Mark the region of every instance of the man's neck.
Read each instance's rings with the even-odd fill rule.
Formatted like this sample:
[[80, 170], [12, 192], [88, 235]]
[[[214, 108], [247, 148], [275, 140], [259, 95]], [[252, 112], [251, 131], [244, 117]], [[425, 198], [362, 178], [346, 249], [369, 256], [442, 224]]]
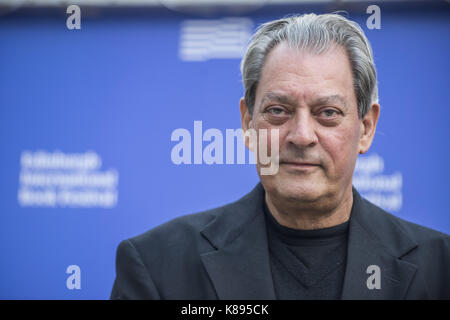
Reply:
[[285, 206], [286, 202], [282, 200], [272, 199], [266, 191], [265, 200], [268, 208], [273, 216], [279, 224], [289, 228], [306, 230], [321, 229], [336, 226], [349, 220], [353, 201], [353, 195], [351, 187], [348, 192], [347, 190], [344, 195], [331, 210], [329, 209], [325, 210], [321, 208], [317, 210], [312, 209], [306, 210], [300, 205], [296, 206], [291, 205]]

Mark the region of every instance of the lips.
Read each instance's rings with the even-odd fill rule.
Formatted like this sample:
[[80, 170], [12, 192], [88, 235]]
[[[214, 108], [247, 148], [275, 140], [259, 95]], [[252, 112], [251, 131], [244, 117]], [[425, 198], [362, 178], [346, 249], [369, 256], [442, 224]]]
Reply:
[[281, 161], [280, 164], [284, 164], [296, 166], [305, 166], [303, 167], [312, 166], [318, 166], [320, 165], [315, 163], [309, 162], [303, 162], [287, 161]]
[[320, 167], [320, 165], [315, 163], [309, 162], [286, 161], [285, 161], [281, 161], [283, 162], [280, 162], [280, 166], [284, 167], [288, 170], [295, 172], [308, 172], [313, 171], [318, 168]]

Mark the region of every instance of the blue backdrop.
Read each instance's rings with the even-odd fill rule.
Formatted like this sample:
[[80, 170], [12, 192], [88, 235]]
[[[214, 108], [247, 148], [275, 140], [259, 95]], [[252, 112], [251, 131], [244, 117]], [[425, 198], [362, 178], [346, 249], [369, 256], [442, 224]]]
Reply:
[[[66, 8], [47, 10], [21, 10], [0, 16], [0, 278], [0, 299], [108, 299], [115, 275], [115, 250], [121, 240], [134, 236], [177, 216], [215, 207], [235, 200], [251, 190], [259, 179], [252, 164], [175, 165], [171, 158], [172, 148], [178, 143], [170, 138], [176, 128], [186, 128], [193, 137], [194, 120], [202, 121], [203, 131], [214, 127], [222, 131], [240, 128], [239, 100], [243, 93], [237, 54], [244, 38], [261, 23], [290, 13], [329, 12], [343, 8], [349, 10], [349, 18], [360, 23], [372, 44], [379, 78], [381, 116], [373, 146], [359, 164], [355, 179], [362, 193], [399, 217], [448, 233], [450, 228], [447, 205], [450, 155], [449, 150], [449, 57], [450, 5], [389, 5], [381, 3], [381, 29], [368, 30], [366, 6], [338, 7], [263, 7], [253, 11], [234, 13], [230, 10], [203, 15], [160, 9], [139, 9], [117, 10], [81, 8], [81, 30], [68, 30]], [[80, 287], [73, 289], [67, 267], [77, 265], [81, 272]], [[226, 41], [220, 42], [220, 32], [232, 42], [225, 50]], [[228, 20], [229, 16], [245, 20]]]

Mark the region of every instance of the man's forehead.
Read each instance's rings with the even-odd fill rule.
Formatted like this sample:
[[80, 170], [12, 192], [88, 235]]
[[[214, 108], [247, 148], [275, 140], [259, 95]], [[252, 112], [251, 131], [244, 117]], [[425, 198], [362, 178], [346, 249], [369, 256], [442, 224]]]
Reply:
[[[338, 104], [347, 107], [350, 103], [354, 93], [353, 78], [349, 61], [345, 49], [337, 45], [331, 47], [323, 53], [314, 53], [307, 50], [297, 49], [290, 47], [283, 43], [280, 44], [274, 47], [263, 67], [261, 81], [258, 85], [256, 103], [262, 104], [268, 100], [294, 105], [304, 102], [308, 104], [325, 104], [329, 103]], [[345, 58], [346, 63], [342, 63]]]
[[271, 62], [279, 63], [286, 66], [291, 64], [296, 65], [302, 65], [306, 62], [311, 65], [321, 65], [324, 63], [328, 63], [331, 65], [336, 65], [337, 60], [345, 60], [350, 67], [350, 60], [346, 48], [336, 43], [331, 43], [321, 51], [317, 51], [313, 48], [305, 47], [296, 47], [283, 41], [273, 47], [267, 55], [263, 68], [264, 71], [265, 66]]

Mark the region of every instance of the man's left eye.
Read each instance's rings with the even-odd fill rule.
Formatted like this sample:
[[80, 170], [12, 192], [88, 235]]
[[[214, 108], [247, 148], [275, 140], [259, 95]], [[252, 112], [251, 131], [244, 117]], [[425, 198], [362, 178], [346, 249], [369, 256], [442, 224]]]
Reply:
[[275, 116], [282, 115], [284, 112], [284, 110], [280, 108], [274, 107], [270, 108], [266, 111], [271, 115], [277, 115]]
[[326, 109], [321, 112], [321, 114], [322, 114], [326, 117], [333, 117], [338, 114], [338, 111], [337, 111], [333, 109]]

